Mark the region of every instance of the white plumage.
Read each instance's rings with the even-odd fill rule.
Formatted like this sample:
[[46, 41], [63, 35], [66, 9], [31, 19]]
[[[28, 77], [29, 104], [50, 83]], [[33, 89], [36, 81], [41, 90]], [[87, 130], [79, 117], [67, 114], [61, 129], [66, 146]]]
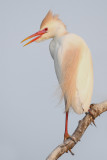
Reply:
[[52, 40], [49, 47], [51, 55], [54, 61], [54, 64], [56, 73], [60, 86], [62, 90], [62, 97], [64, 97], [65, 103], [66, 118], [65, 129], [64, 139], [68, 138], [69, 136], [67, 127], [68, 125], [68, 113], [71, 106], [75, 112], [79, 114], [83, 113], [88, 111], [91, 101], [92, 94], [93, 88], [93, 68], [91, 54], [89, 49], [87, 45], [82, 38], [74, 34], [68, 33], [64, 24], [58, 17], [58, 15], [53, 15], [51, 11], [49, 11], [45, 18], [43, 20], [40, 26], [40, 31], [24, 39], [22, 42], [26, 40], [35, 36], [38, 36], [26, 44], [24, 46], [34, 41], [39, 42], [40, 42], [47, 39], [52, 38]]
[[[72, 83], [72, 85], [76, 85], [75, 88], [76, 90], [73, 95], [72, 90], [70, 91], [72, 95], [71, 104], [68, 104], [70, 105], [65, 107], [69, 107], [65, 110], [68, 111], [70, 106], [71, 107], [72, 107], [76, 113], [80, 114], [88, 111], [90, 105], [93, 88], [93, 77], [92, 60], [91, 55], [87, 45], [86, 44], [83, 40], [83, 39], [78, 36], [73, 34], [68, 33], [63, 36], [56, 38], [53, 39], [50, 44], [50, 52], [52, 57], [54, 61], [54, 64], [57, 77], [60, 84], [62, 83], [62, 71], [63, 73], [62, 64], [67, 50], [69, 50], [69, 48], [73, 48], [73, 50], [80, 48], [80, 44], [81, 44], [81, 48], [80, 52], [77, 53], [80, 58], [79, 62], [77, 62], [78, 64], [76, 71], [74, 67], [73, 73], [76, 72], [76, 76], [74, 80], [72, 76], [72, 79], [69, 81], [74, 81], [77, 83]], [[66, 56], [68, 56], [69, 60], [73, 58], [74, 54], [75, 53], [70, 52], [70, 54]], [[76, 56], [77, 59], [74, 58], [75, 61], [79, 60]], [[75, 64], [73, 60], [70, 61], [75, 65]], [[69, 74], [72, 74], [70, 71], [69, 72]], [[67, 71], [68, 67], [67, 69], [66, 67], [66, 73]], [[68, 87], [70, 87], [69, 85]], [[70, 96], [69, 94], [68, 96]], [[66, 95], [65, 96], [66, 98]]]

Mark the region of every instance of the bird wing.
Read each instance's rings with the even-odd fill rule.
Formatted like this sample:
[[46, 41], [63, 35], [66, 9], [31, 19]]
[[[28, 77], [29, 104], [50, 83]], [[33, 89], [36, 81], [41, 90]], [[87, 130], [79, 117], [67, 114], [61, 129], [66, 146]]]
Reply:
[[[79, 37], [73, 34], [71, 40], [69, 37], [69, 43], [67, 43], [66, 47], [65, 47], [63, 56], [62, 65], [62, 79], [61, 83], [62, 93], [66, 100], [66, 111], [68, 111], [71, 105], [72, 106], [76, 113], [81, 113], [86, 109], [85, 106], [89, 105], [92, 93], [92, 88], [92, 87], [89, 88], [88, 86], [92, 85], [92, 63], [91, 56], [88, 48], [84, 41]], [[88, 92], [91, 92], [91, 93], [88, 94]]]

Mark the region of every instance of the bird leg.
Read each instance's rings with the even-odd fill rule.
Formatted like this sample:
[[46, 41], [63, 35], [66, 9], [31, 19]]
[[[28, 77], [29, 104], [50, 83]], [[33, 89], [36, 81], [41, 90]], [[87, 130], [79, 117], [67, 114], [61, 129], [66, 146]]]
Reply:
[[65, 140], [70, 138], [70, 139], [74, 141], [74, 143], [76, 143], [74, 139], [68, 134], [68, 110], [66, 113], [65, 126], [64, 141], [65, 141]]
[[[68, 133], [68, 112], [66, 112], [65, 127], [64, 140], [65, 142], [65, 140], [70, 138], [72, 140], [74, 141], [74, 143], [76, 143], [75, 140], [74, 140], [73, 139], [69, 134]], [[70, 148], [69, 151], [73, 156], [74, 154], [71, 150]]]
[[66, 113], [65, 126], [64, 141], [70, 137], [70, 135], [68, 133], [68, 110]]

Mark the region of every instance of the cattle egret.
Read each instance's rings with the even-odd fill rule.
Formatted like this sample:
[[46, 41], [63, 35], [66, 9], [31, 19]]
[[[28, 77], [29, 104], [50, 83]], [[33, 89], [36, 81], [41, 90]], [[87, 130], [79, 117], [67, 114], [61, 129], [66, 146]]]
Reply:
[[44, 40], [52, 38], [52, 40], [50, 43], [49, 47], [51, 55], [54, 61], [54, 65], [57, 77], [62, 91], [62, 95], [64, 99], [65, 103], [65, 111], [66, 115], [65, 122], [65, 127], [64, 140], [65, 140], [70, 137], [68, 133], [68, 117], [69, 109], [72, 107], [74, 111], [78, 114], [81, 114], [88, 111], [90, 107], [91, 100], [93, 89], [93, 70], [92, 59], [89, 48], [82, 38], [77, 35], [69, 33], [66, 28], [66, 27], [63, 22], [59, 19], [58, 15], [53, 15], [54, 14], [50, 11], [49, 11], [43, 20], [40, 26], [40, 31], [39, 31], [32, 35], [24, 39], [22, 42], [31, 38], [36, 37], [24, 45], [25, 46], [31, 43], [32, 42], [40, 42]]

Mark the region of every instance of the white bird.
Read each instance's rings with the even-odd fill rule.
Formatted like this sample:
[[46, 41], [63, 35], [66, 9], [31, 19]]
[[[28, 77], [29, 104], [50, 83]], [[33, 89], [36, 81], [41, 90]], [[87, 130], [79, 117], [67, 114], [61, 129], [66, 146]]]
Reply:
[[50, 43], [49, 47], [51, 55], [54, 61], [54, 64], [56, 73], [62, 92], [62, 96], [64, 97], [65, 103], [65, 113], [66, 111], [65, 128], [64, 139], [66, 139], [70, 137], [68, 133], [68, 115], [70, 107], [72, 107], [74, 111], [78, 114], [81, 114], [88, 111], [90, 107], [91, 100], [93, 89], [93, 70], [92, 59], [90, 51], [87, 45], [84, 40], [80, 37], [67, 31], [66, 27], [63, 22], [59, 19], [58, 15], [52, 15], [54, 14], [50, 11], [49, 11], [43, 20], [40, 26], [40, 31], [39, 31], [32, 35], [24, 39], [22, 42], [31, 38], [38, 36], [29, 42], [24, 45], [25, 46], [32, 42], [37, 41], [35, 42], [40, 42], [44, 40], [52, 38], [52, 40]]

